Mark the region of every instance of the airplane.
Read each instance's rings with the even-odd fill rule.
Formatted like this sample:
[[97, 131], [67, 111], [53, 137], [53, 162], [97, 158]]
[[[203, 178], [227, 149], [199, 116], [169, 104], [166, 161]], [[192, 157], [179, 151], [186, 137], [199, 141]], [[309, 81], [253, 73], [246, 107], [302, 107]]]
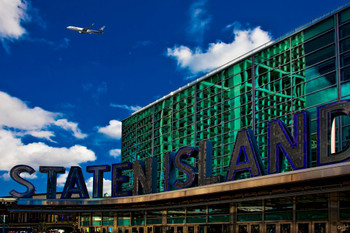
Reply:
[[93, 24], [89, 26], [84, 28], [72, 26], [68, 26], [67, 29], [79, 32], [81, 34], [103, 34], [104, 32], [104, 30], [105, 26], [102, 26], [99, 30], [95, 30], [89, 29], [95, 24]]

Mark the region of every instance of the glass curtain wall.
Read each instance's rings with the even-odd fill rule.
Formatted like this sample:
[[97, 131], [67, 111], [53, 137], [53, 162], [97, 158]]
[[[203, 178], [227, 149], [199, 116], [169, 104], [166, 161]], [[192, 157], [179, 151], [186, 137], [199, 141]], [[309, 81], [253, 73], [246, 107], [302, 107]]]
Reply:
[[[122, 136], [122, 160], [131, 162], [153, 156], [157, 157], [158, 163], [158, 192], [164, 191], [164, 178], [163, 155], [168, 152], [175, 152], [183, 146], [189, 146], [198, 147], [200, 141], [209, 140], [213, 142], [213, 175], [226, 175], [237, 132], [248, 128], [253, 129], [266, 171], [267, 167], [267, 125], [270, 120], [280, 119], [286, 124], [293, 135], [293, 118], [296, 113], [306, 110], [310, 114], [311, 122], [313, 166], [316, 162], [316, 143], [317, 139], [316, 108], [327, 103], [342, 99], [350, 99], [350, 9], [346, 9], [341, 12], [334, 14], [259, 51], [246, 58], [218, 71], [204, 79], [182, 88], [169, 95], [142, 109], [123, 121]], [[333, 153], [347, 145], [350, 139], [350, 120], [344, 117], [339, 117], [335, 123], [337, 127], [343, 127], [343, 133], [335, 136]], [[131, 178], [125, 188], [132, 188], [132, 174], [129, 170], [124, 173]], [[282, 172], [292, 170], [286, 159], [282, 168]], [[198, 159], [189, 158], [186, 162], [196, 167]], [[186, 179], [184, 174], [177, 172], [177, 179]], [[250, 173], [242, 173], [238, 179], [249, 177]]]

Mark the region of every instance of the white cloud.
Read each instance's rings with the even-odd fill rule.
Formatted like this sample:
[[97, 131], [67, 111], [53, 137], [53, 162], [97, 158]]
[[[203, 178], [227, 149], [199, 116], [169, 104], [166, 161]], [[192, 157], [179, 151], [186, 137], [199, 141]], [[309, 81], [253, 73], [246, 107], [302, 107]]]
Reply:
[[[30, 174], [26, 172], [22, 172], [20, 176], [23, 178], [28, 179], [36, 179], [37, 177], [38, 176], [34, 173], [35, 174]], [[6, 181], [7, 181], [11, 180], [11, 176], [10, 176], [9, 172], [7, 172], [0, 176], [0, 178]]]
[[0, 0], [0, 38], [5, 39], [17, 39], [26, 33], [26, 30], [22, 27], [21, 23], [31, 20], [30, 19], [26, 12], [29, 6], [29, 2], [25, 0]]
[[[103, 195], [107, 193], [108, 196], [112, 195], [111, 194], [111, 180], [110, 180], [103, 178]], [[93, 177], [90, 177], [86, 182], [87, 187], [88, 191], [90, 194], [91, 195], [92, 195], [93, 187]]]
[[122, 122], [121, 122], [117, 120], [113, 120], [109, 121], [109, 123], [110, 124], [104, 127], [100, 127], [98, 130], [98, 132], [103, 134], [111, 138], [115, 139], [119, 139], [121, 138]]
[[40, 131], [32, 130], [34, 131], [27, 131], [26, 134], [28, 134], [32, 136], [37, 138], [41, 138], [46, 139], [52, 142], [56, 142], [52, 140], [51, 137], [54, 137], [54, 133], [52, 131], [48, 131], [44, 130]]
[[133, 112], [138, 110], [142, 107], [140, 106], [133, 106], [123, 105], [115, 104], [111, 103], [110, 106], [112, 107], [126, 109], [126, 110], [133, 111]]
[[9, 181], [11, 178], [9, 174], [10, 173], [4, 173], [4, 174], [0, 176], [0, 178], [6, 181]]
[[57, 186], [60, 187], [64, 187], [64, 186], [66, 182], [66, 180], [68, 176], [68, 172], [67, 171], [63, 174], [60, 174], [57, 178]]
[[211, 18], [208, 14], [206, 9], [205, 8], [206, 0], [198, 0], [191, 5], [190, 10], [190, 15], [191, 19], [190, 21], [189, 34], [190, 32], [192, 38], [196, 38], [194, 39], [201, 43], [206, 29], [207, 31]]
[[84, 162], [97, 160], [94, 152], [88, 149], [84, 146], [79, 145], [75, 145], [69, 148], [63, 147], [51, 147], [41, 142], [30, 143], [26, 145], [22, 143], [20, 139], [15, 137], [13, 133], [9, 131], [1, 129], [0, 132], [0, 153], [2, 160], [0, 164], [0, 170], [9, 170], [14, 166], [20, 164], [26, 164], [31, 166], [37, 170], [39, 165], [48, 166], [73, 166]]
[[87, 137], [88, 135], [81, 132], [82, 131], [78, 128], [78, 124], [73, 122], [70, 122], [66, 119], [60, 119], [56, 121], [55, 122], [54, 124], [61, 127], [62, 128], [68, 131], [71, 131], [75, 137], [79, 139], [83, 139]]
[[238, 57], [267, 42], [271, 41], [271, 38], [268, 32], [264, 31], [259, 27], [255, 27], [257, 28], [242, 30], [238, 29], [234, 29], [234, 40], [230, 43], [225, 43], [220, 41], [216, 43], [209, 43], [208, 48], [204, 53], [200, 48], [193, 50], [183, 45], [172, 48], [167, 48], [167, 55], [176, 59], [179, 67], [189, 69], [193, 74], [201, 72], [206, 72], [216, 68]]
[[57, 126], [67, 131], [71, 131], [75, 137], [81, 139], [87, 137], [87, 135], [82, 133], [78, 127], [78, 123], [71, 122], [66, 119], [62, 119], [56, 120], [60, 115], [59, 113], [55, 113], [47, 111], [39, 107], [30, 108], [21, 100], [15, 97], [13, 97], [4, 92], [0, 92], [0, 127], [12, 128], [21, 131], [16, 136], [22, 136], [28, 134], [38, 138], [44, 138], [51, 141], [53, 140], [50, 138], [55, 136], [52, 131], [47, 130], [48, 127], [53, 126]]
[[117, 158], [121, 156], [121, 149], [113, 149], [109, 151], [110, 156]]
[[4, 126], [11, 127], [19, 129], [32, 130], [36, 130], [41, 129], [54, 122], [54, 118], [59, 114], [46, 111], [39, 107], [29, 108], [27, 106], [24, 102], [19, 99], [15, 97], [12, 97], [6, 93], [0, 91], [0, 126]]

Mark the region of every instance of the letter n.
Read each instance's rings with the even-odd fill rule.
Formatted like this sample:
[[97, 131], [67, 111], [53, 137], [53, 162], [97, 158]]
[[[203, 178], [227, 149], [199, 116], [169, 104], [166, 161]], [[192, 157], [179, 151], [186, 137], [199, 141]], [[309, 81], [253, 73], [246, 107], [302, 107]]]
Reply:
[[303, 169], [308, 167], [310, 158], [309, 147], [308, 120], [306, 112], [302, 112], [294, 115], [294, 140], [292, 137], [290, 132], [285, 124], [281, 120], [277, 120], [269, 122], [268, 127], [268, 174], [278, 173], [282, 171], [283, 163], [283, 159], [282, 154], [286, 157], [293, 170]]
[[133, 164], [133, 195], [147, 194], [151, 193], [155, 193], [157, 189], [157, 159], [154, 157], [150, 157], [146, 159], [146, 170], [145, 167], [145, 163], [142, 161], [135, 161]]

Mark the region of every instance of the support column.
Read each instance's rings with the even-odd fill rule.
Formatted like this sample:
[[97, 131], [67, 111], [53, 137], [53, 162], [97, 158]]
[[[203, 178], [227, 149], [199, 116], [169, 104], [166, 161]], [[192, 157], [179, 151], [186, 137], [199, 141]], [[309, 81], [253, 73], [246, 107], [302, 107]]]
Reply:
[[114, 216], [113, 227], [113, 232], [118, 232], [117, 225], [117, 219], [118, 215], [117, 217], [117, 212], [114, 212]]
[[230, 222], [229, 231], [233, 233], [237, 232], [236, 231], [236, 203], [231, 203], [230, 206], [230, 211], [229, 209], [230, 215], [229, 215], [230, 217]]
[[329, 221], [328, 232], [337, 232], [337, 226], [339, 223], [339, 197], [338, 192], [334, 192], [329, 194], [328, 203], [328, 211]]
[[167, 212], [168, 211], [164, 210], [162, 212], [162, 228], [161, 226], [162, 230], [161, 228], [162, 233], [166, 233], [167, 225]]

